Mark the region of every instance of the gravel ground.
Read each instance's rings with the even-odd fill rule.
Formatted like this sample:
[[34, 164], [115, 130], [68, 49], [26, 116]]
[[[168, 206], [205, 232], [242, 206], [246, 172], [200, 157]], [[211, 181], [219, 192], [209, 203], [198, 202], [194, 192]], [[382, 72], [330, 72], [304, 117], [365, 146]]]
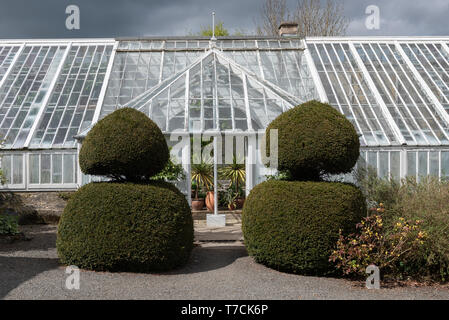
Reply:
[[69, 290], [64, 287], [67, 275], [63, 266], [59, 266], [55, 246], [55, 226], [26, 226], [23, 231], [33, 240], [0, 246], [0, 298], [5, 299], [390, 299], [449, 299], [449, 288], [445, 286], [419, 287], [399, 287], [391, 289], [370, 290], [364, 289], [361, 283], [340, 279], [299, 276], [277, 272], [255, 263], [247, 254], [241, 242], [217, 243], [209, 242], [200, 244], [194, 249], [190, 263], [182, 269], [166, 273], [157, 274], [110, 273], [102, 272], [80, 271], [80, 290]]

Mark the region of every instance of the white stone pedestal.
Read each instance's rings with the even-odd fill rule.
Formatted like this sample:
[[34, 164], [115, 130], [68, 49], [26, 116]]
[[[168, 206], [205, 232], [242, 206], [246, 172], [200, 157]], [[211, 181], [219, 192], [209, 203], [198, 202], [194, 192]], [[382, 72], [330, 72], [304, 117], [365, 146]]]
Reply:
[[210, 227], [225, 227], [226, 225], [226, 218], [225, 214], [216, 214], [218, 215], [212, 214], [207, 214], [207, 226]]

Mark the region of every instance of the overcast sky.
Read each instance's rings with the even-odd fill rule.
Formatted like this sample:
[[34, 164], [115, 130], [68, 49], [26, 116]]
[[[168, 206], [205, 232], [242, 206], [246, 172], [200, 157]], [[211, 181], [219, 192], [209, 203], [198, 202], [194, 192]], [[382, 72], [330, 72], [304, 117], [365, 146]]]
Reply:
[[[263, 0], [130, 0], [123, 1], [113, 0], [0, 0], [0, 38], [39, 38], [151, 36], [177, 36], [199, 31], [201, 27], [211, 23], [210, 13], [215, 9], [218, 19], [223, 21], [226, 28], [231, 31], [240, 30], [253, 34], [259, 10]], [[347, 35], [449, 35], [449, 0], [344, 0], [346, 14], [351, 20]], [[67, 30], [65, 26], [66, 15], [65, 10], [69, 4], [76, 4], [80, 9], [80, 30]], [[368, 30], [365, 26], [365, 10], [368, 5], [375, 5], [380, 8], [380, 30]], [[296, 0], [289, 0], [291, 6], [295, 6]]]

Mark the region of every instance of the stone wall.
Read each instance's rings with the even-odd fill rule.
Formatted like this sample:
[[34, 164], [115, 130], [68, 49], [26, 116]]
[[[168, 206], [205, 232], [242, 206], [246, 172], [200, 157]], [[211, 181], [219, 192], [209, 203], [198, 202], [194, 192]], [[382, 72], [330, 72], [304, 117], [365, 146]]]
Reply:
[[0, 195], [1, 197], [0, 210], [6, 210], [10, 212], [14, 212], [18, 214], [20, 224], [33, 224], [40, 223], [57, 224], [67, 202], [67, 196], [71, 193], [65, 192], [2, 192]]

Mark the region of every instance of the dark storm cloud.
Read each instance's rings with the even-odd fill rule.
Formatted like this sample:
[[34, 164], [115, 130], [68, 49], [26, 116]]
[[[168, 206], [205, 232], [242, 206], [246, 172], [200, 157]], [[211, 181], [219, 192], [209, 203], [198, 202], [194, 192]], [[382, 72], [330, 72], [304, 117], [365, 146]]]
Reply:
[[[217, 19], [224, 21], [225, 26], [233, 32], [242, 30], [248, 33], [253, 33], [255, 28], [254, 22], [258, 14], [262, 0], [222, 0], [218, 1], [204, 0], [130, 0], [126, 1], [104, 0], [0, 0], [0, 38], [42, 38], [79, 37], [110, 37], [154, 35], [158, 36], [171, 35], [185, 35], [191, 32], [197, 32], [201, 26], [210, 25], [210, 14], [214, 9], [217, 13]], [[449, 35], [449, 1], [443, 0], [409, 1], [405, 0], [345, 0], [345, 11], [351, 22], [347, 33], [351, 35]], [[65, 27], [65, 8], [70, 4], [77, 4], [81, 12], [81, 29], [69, 31]], [[379, 30], [367, 30], [365, 26], [365, 8], [369, 5], [377, 5], [380, 9], [381, 25]], [[291, 5], [295, 4], [296, 0], [288, 0]]]

